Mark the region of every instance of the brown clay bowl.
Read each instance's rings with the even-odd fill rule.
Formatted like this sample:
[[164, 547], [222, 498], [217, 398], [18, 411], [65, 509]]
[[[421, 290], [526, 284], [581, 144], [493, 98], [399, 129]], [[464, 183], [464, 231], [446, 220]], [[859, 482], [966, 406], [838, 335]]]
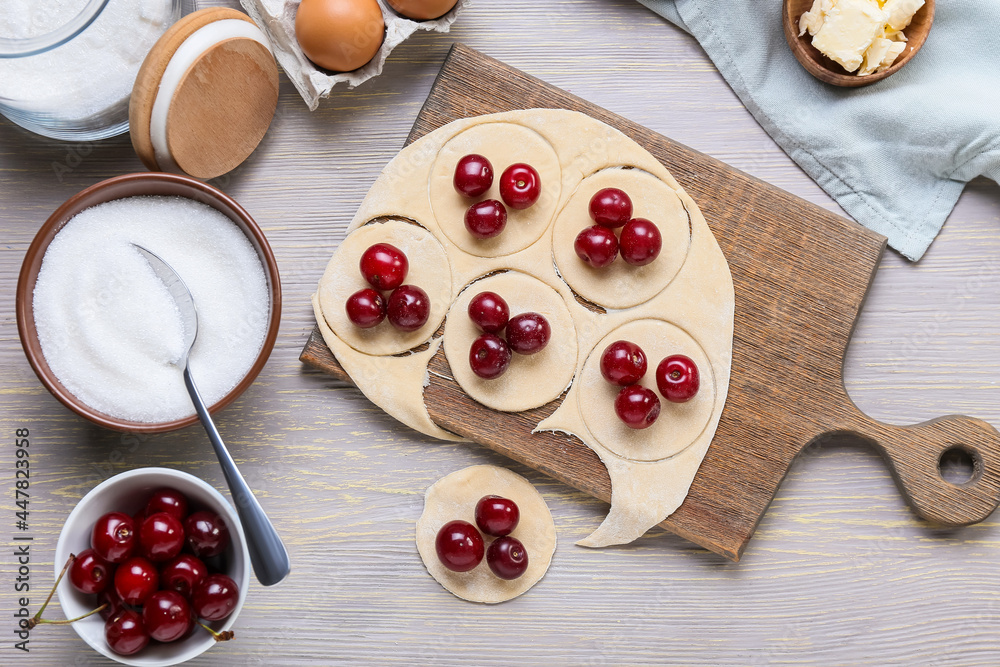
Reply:
[[812, 45], [812, 37], [807, 33], [800, 37], [798, 23], [802, 14], [810, 10], [814, 0], [784, 0], [783, 21], [785, 37], [793, 53], [806, 70], [819, 80], [841, 87], [861, 87], [883, 80], [901, 69], [915, 56], [927, 39], [933, 22], [935, 11], [935, 0], [925, 0], [925, 4], [916, 13], [909, 27], [904, 31], [908, 39], [907, 47], [892, 66], [881, 72], [865, 76], [849, 73], [838, 64], [824, 55]]
[[133, 422], [112, 417], [97, 411], [79, 400], [60, 383], [46, 363], [36, 331], [33, 310], [34, 287], [47, 246], [71, 218], [84, 209], [113, 200], [134, 196], [150, 195], [181, 196], [203, 203], [221, 212], [234, 221], [245, 234], [257, 252], [264, 267], [270, 295], [269, 325], [262, 348], [246, 376], [223, 398], [208, 408], [212, 414], [230, 404], [251, 385], [265, 364], [274, 346], [280, 322], [281, 300], [280, 278], [276, 261], [263, 233], [248, 213], [235, 201], [217, 189], [193, 178], [165, 173], [138, 173], [120, 176], [100, 182], [76, 194], [56, 210], [41, 227], [34, 238], [23, 261], [16, 291], [16, 315], [19, 335], [28, 361], [44, 386], [66, 407], [94, 423], [110, 429], [126, 432], [159, 433], [179, 429], [199, 422], [196, 414], [179, 420], [155, 423]]

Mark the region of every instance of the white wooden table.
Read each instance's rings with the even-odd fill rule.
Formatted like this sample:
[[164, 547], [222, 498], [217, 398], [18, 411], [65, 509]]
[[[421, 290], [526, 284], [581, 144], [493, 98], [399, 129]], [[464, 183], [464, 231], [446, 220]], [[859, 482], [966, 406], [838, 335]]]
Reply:
[[[297, 358], [314, 321], [308, 298], [355, 209], [384, 164], [399, 150], [451, 42], [458, 40], [818, 204], [837, 209], [830, 199], [787, 158], [754, 121], [691, 38], [631, 0], [478, 0], [447, 35], [419, 34], [398, 48], [381, 76], [354, 91], [341, 90], [311, 114], [285, 80], [277, 120], [258, 152], [236, 173], [214, 182], [243, 203], [267, 233], [282, 271], [285, 305], [280, 336], [270, 361], [253, 388], [218, 417], [219, 429], [289, 545], [294, 571], [283, 585], [269, 590], [254, 584], [237, 626], [237, 641], [215, 647], [192, 665], [407, 664], [638, 664], [985, 665], [1000, 662], [1000, 528], [994, 519], [962, 530], [934, 530], [913, 517], [874, 452], [832, 445], [810, 452], [796, 464], [738, 565], [657, 529], [631, 546], [594, 552], [573, 546], [602, 520], [607, 506], [516, 465], [546, 495], [561, 540], [548, 575], [524, 597], [493, 608], [461, 602], [427, 576], [414, 549], [413, 529], [426, 487], [444, 474], [473, 463], [508, 463], [481, 447], [434, 442], [402, 427], [371, 405], [358, 391], [302, 367]], [[142, 169], [126, 137], [78, 146], [38, 139], [2, 120], [0, 132], [0, 427], [3, 438], [0, 534], [9, 546], [14, 530], [14, 431], [31, 428], [31, 603], [35, 610], [51, 583], [57, 532], [76, 501], [102, 478], [150, 464], [180, 468], [225, 486], [201, 428], [141, 439], [105, 431], [70, 414], [41, 387], [23, 356], [15, 328], [13, 294], [22, 257], [40, 223], [66, 198], [101, 179]], [[958, 411], [1000, 424], [1000, 233], [1000, 192], [992, 182], [974, 182], [925, 259], [913, 266], [889, 251], [878, 274], [846, 361], [848, 389], [860, 407], [879, 419], [906, 424]], [[0, 566], [0, 665], [109, 665], [66, 627], [35, 630], [28, 655], [14, 650], [15, 559], [5, 547]]]

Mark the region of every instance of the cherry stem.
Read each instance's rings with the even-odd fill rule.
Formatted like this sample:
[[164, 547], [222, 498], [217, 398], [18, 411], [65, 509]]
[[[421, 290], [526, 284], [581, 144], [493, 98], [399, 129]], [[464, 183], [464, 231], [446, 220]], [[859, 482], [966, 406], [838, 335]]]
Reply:
[[38, 618], [32, 620], [36, 620], [36, 624], [42, 624], [61, 625], [70, 624], [88, 617], [103, 610], [108, 607], [108, 603], [104, 603], [99, 607], [76, 618], [65, 620], [51, 620]]
[[216, 642], [221, 642], [228, 641], [235, 638], [235, 631], [227, 630], [221, 632], [217, 632], [200, 621], [197, 623], [212, 635]]
[[28, 622], [28, 630], [30, 630], [40, 623], [44, 622], [48, 623], [50, 621], [42, 621], [41, 616], [55, 593], [58, 586], [68, 570], [76, 559], [76, 555], [71, 553], [67, 561], [55, 582], [44, 603], [35, 615]]

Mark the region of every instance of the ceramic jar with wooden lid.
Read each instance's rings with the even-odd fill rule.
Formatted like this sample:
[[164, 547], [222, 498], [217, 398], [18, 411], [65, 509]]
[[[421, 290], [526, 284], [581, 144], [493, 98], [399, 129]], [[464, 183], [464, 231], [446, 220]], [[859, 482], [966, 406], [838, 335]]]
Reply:
[[267, 38], [250, 18], [238, 11], [226, 8], [209, 8], [188, 15], [169, 29], [150, 51], [136, 79], [130, 109], [131, 135], [134, 149], [149, 170], [187, 174], [202, 179], [211, 179], [231, 171], [251, 154], [266, 134], [275, 113], [278, 97], [278, 69]]

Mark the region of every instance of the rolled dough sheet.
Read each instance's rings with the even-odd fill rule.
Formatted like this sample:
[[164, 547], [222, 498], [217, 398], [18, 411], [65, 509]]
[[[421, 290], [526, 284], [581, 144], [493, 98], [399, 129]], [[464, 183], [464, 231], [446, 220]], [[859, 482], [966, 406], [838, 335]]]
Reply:
[[[416, 525], [416, 540], [418, 551], [428, 572], [446, 589], [462, 599], [490, 604], [500, 603], [523, 594], [543, 577], [549, 566], [556, 547], [556, 534], [553, 519], [543, 498], [525, 478], [504, 468], [480, 464], [449, 474], [427, 489], [423, 512]], [[475, 506], [482, 497], [491, 494], [514, 500], [520, 512], [519, 523], [511, 535], [522, 542], [528, 555], [528, 567], [524, 574], [513, 580], [505, 580], [495, 576], [489, 568], [485, 559], [472, 571], [461, 573], [450, 571], [439, 562], [434, 541], [440, 528], [452, 520], [463, 520], [475, 525]], [[487, 549], [494, 538], [483, 534]]]
[[[595, 532], [577, 543], [583, 546], [598, 547], [629, 543], [673, 513], [684, 500], [718, 426], [727, 395], [731, 370], [735, 296], [728, 266], [700, 211], [687, 194], [678, 186], [674, 189], [690, 215], [692, 235], [691, 247], [680, 271], [665, 289], [650, 300], [634, 308], [609, 313], [608, 325], [618, 319], [618, 325], [653, 319], [663, 320], [689, 336], [704, 353], [707, 362], [698, 364], [704, 378], [706, 367], [710, 367], [715, 388], [709, 421], [688, 446], [672, 456], [654, 461], [634, 461], [627, 443], [615, 443], [616, 452], [603, 445], [589, 428], [581, 411], [580, 392], [584, 391], [584, 381], [574, 382], [559, 408], [538, 426], [537, 430], [553, 430], [573, 433], [598, 454], [607, 467], [612, 484], [612, 503], [610, 512]], [[587, 360], [616, 327], [608, 326], [600, 338], [580, 347], [591, 351], [581, 357]], [[659, 173], [651, 171], [668, 184], [673, 180], [662, 166]], [[654, 373], [660, 357], [653, 355], [647, 375]], [[669, 440], [652, 446], [669, 452], [671, 445]]]
[[[709, 421], [689, 445], [677, 453], [656, 461], [636, 461], [616, 442], [614, 451], [603, 445], [587, 425], [581, 411], [580, 382], [574, 380], [557, 410], [535, 429], [572, 433], [598, 454], [607, 467], [612, 481], [612, 510], [596, 532], [580, 544], [600, 546], [630, 542], [671, 514], [682, 502], [715, 433], [726, 399], [730, 379], [735, 298], [728, 264], [695, 202], [651, 154], [620, 132], [584, 114], [564, 110], [532, 109], [470, 118], [452, 122], [407, 146], [388, 164], [360, 206], [350, 227], [352, 231], [380, 217], [402, 217], [419, 221], [444, 248], [449, 262], [453, 296], [476, 279], [496, 271], [515, 271], [530, 275], [559, 293], [577, 331], [576, 367], [572, 375], [580, 379], [584, 362], [605, 337], [618, 328], [635, 320], [661, 320], [686, 333], [703, 352], [715, 385]], [[435, 213], [441, 205], [433, 198], [433, 173], [443, 147], [467, 131], [484, 132], [509, 125], [524, 127], [544, 141], [512, 159], [539, 166], [547, 149], [555, 152], [559, 166], [558, 198], [549, 220], [537, 223], [548, 230], [526, 247], [506, 255], [482, 256], [468, 250], [470, 244], [456, 241], [444, 228], [455, 221], [441, 221]], [[661, 268], [650, 288], [643, 283], [632, 307], [612, 306], [600, 314], [581, 305], [556, 266], [555, 253], [565, 254], [572, 246], [561, 233], [555, 242], [555, 219], [587, 177], [617, 179], [632, 196], [638, 215], [669, 221], [671, 247], [652, 264]], [[410, 425], [432, 435], [440, 431], [430, 421], [423, 403], [423, 384], [410, 381], [387, 398], [380, 397], [377, 385], [396, 373], [395, 364], [417, 362], [411, 357], [368, 357], [379, 361], [368, 365], [354, 363], [358, 374], [348, 369], [358, 386], [390, 414], [404, 416]], [[602, 288], [592, 296], [609, 304], [628, 303], [610, 295]], [[661, 192], [655, 203], [637, 192]], [[685, 220], [689, 234], [687, 250], [682, 252]], [[652, 373], [659, 358], [651, 360]]]
[[[468, 441], [439, 427], [431, 420], [423, 400], [413, 400], [414, 395], [421, 396], [429, 380], [427, 368], [429, 362], [440, 346], [441, 338], [432, 340], [426, 350], [403, 356], [392, 357], [390, 378], [382, 375], [387, 367], [384, 357], [372, 356], [359, 352], [339, 339], [327, 324], [319, 305], [318, 295], [314, 294], [312, 300], [315, 316], [324, 339], [338, 361], [347, 373], [356, 380], [356, 384], [366, 397], [400, 422], [426, 435], [445, 440], [463, 442]], [[357, 381], [358, 378], [381, 378], [385, 381]]]

